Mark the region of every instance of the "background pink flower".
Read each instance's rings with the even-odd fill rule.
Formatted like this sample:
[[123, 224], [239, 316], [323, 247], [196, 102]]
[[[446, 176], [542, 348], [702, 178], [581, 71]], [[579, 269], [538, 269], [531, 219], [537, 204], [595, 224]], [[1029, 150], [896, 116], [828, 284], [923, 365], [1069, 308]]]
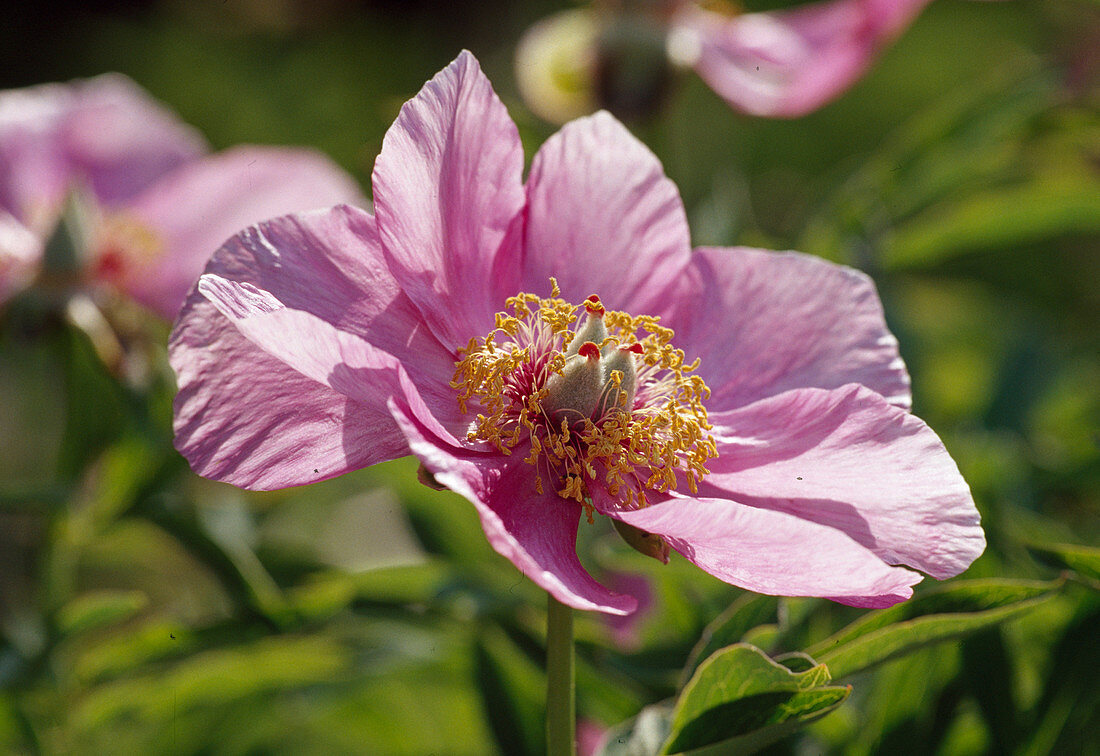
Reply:
[[796, 117], [812, 112], [843, 93], [866, 73], [881, 50], [906, 28], [931, 0], [827, 0], [801, 5], [789, 10], [746, 14], [729, 17], [709, 11], [692, 2], [681, 3], [673, 21], [670, 42], [671, 53], [693, 67], [703, 80], [735, 109], [757, 116]]
[[706, 404], [718, 453], [694, 496], [683, 483], [670, 493], [649, 492], [649, 507], [632, 507], [600, 476], [584, 481], [594, 509], [661, 537], [683, 556], [723, 580], [764, 593], [825, 597], [859, 606], [884, 606], [906, 599], [921, 576], [901, 563], [940, 578], [960, 573], [985, 547], [969, 490], [935, 433], [909, 412], [909, 380], [870, 279], [860, 273], [803, 255], [738, 248], [692, 250], [681, 198], [654, 155], [606, 112], [572, 122], [547, 141], [534, 158], [525, 184], [519, 133], [471, 54], [465, 52], [407, 103], [386, 137], [373, 174], [375, 216], [352, 206], [282, 217], [245, 229], [217, 251], [182, 310], [169, 346], [180, 389], [176, 402], [176, 445], [200, 474], [248, 488], [274, 489], [323, 479], [412, 452], [438, 481], [475, 504], [490, 543], [532, 580], [569, 606], [620, 614], [635, 610], [636, 600], [598, 584], [579, 563], [574, 542], [584, 506], [558, 494], [554, 483], [539, 491], [524, 441], [505, 454], [496, 445], [467, 440], [478, 406], [464, 415], [451, 382], [460, 351], [491, 332], [506, 299], [520, 292], [547, 293], [553, 276], [568, 303], [597, 294], [608, 310], [660, 316], [712, 392]]
[[595, 109], [598, 105], [644, 112], [658, 102], [669, 79], [661, 57], [666, 56], [675, 65], [692, 69], [736, 110], [756, 116], [786, 118], [801, 117], [829, 103], [855, 84], [870, 68], [879, 54], [904, 31], [932, 0], [819, 0], [776, 11], [739, 13], [736, 3], [666, 0], [662, 2], [593, 3], [591, 7], [559, 12], [530, 28], [517, 47], [517, 83], [528, 105], [542, 117], [559, 124]]
[[232, 234], [247, 225], [278, 214], [345, 202], [363, 202], [355, 183], [334, 164], [312, 150], [246, 146], [208, 157], [204, 139], [123, 75], [109, 74], [70, 84], [51, 84], [0, 93], [0, 301], [29, 283], [38, 268], [46, 241], [55, 230], [70, 194], [84, 204], [88, 221], [83, 267], [89, 282], [111, 284], [166, 318], [172, 319], [211, 252]]

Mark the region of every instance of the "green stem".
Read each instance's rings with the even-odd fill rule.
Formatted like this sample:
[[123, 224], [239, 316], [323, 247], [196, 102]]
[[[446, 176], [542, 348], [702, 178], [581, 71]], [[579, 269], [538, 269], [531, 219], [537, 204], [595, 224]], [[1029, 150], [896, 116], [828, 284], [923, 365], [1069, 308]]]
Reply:
[[564, 605], [548, 593], [547, 647], [547, 756], [575, 756], [575, 686], [572, 609]]

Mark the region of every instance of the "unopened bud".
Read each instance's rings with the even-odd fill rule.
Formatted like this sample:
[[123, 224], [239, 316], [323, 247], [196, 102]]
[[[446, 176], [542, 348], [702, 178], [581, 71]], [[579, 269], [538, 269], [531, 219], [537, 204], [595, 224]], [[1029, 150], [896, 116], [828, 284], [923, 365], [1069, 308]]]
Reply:
[[612, 517], [611, 520], [616, 530], [626, 543], [640, 553], [655, 559], [665, 564], [669, 563], [670, 548], [668, 544], [660, 535], [648, 532]]
[[447, 490], [445, 486], [438, 482], [432, 473], [422, 463], [418, 466], [417, 473], [417, 478], [419, 482], [428, 487], [438, 491]]

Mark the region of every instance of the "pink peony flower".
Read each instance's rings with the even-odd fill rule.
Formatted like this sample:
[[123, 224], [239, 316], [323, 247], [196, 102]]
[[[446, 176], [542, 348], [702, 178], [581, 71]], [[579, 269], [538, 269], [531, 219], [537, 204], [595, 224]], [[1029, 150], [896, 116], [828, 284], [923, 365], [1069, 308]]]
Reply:
[[691, 66], [712, 89], [736, 109], [752, 115], [788, 118], [802, 116], [819, 108], [846, 91], [865, 74], [880, 51], [898, 36], [931, 0], [823, 0], [787, 10], [728, 16], [702, 8], [695, 2], [680, 2], [671, 24], [669, 47], [673, 59]]
[[208, 157], [203, 139], [124, 76], [112, 74], [70, 84], [51, 84], [0, 93], [0, 302], [31, 282], [41, 266], [44, 245], [57, 226], [68, 197], [74, 192], [88, 219], [81, 275], [94, 285], [106, 284], [121, 290], [169, 320], [174, 317], [213, 249], [241, 228], [271, 216], [344, 202], [362, 202], [356, 184], [336, 166], [314, 151], [268, 147], [241, 147]]
[[[717, 0], [661, 0], [657, 2], [626, 2], [562, 11], [530, 27], [517, 48], [516, 82], [527, 104], [540, 116], [557, 124], [593, 110], [598, 100], [606, 101], [616, 87], [664, 87], [667, 77], [654, 74], [658, 63], [652, 59], [664, 55], [676, 66], [692, 69], [736, 110], [756, 116], [788, 118], [804, 116], [840, 96], [867, 72], [880, 52], [905, 30], [931, 0], [819, 0], [783, 10], [740, 14], [734, 3]], [[628, 103], [652, 105], [661, 93], [634, 91], [616, 94]]]
[[474, 504], [491, 545], [540, 586], [572, 607], [621, 614], [635, 610], [636, 599], [599, 585], [579, 563], [574, 542], [581, 519], [604, 515], [631, 525], [668, 548], [729, 583], [765, 593], [825, 597], [857, 606], [883, 607], [908, 598], [921, 576], [901, 563], [942, 579], [959, 573], [983, 551], [984, 538], [969, 490], [935, 433], [909, 412], [909, 380], [870, 279], [858, 272], [803, 255], [740, 248], [692, 250], [682, 201], [654, 155], [606, 112], [571, 122], [541, 147], [523, 184], [523, 153], [516, 128], [471, 54], [464, 52], [405, 105], [385, 139], [373, 173], [375, 214], [345, 206], [266, 221], [241, 232], [216, 252], [182, 311], [170, 340], [170, 356], [180, 387], [175, 406], [176, 445], [199, 474], [247, 488], [273, 489], [313, 482], [412, 452], [436, 481]]

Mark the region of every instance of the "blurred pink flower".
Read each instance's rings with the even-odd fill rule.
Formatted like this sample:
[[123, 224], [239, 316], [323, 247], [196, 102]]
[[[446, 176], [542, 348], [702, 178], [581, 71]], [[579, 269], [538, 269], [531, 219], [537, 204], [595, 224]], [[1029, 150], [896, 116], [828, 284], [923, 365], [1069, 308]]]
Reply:
[[941, 579], [959, 573], [983, 551], [985, 541], [968, 488], [935, 433], [909, 412], [909, 380], [870, 279], [861, 273], [797, 253], [746, 249], [692, 248], [681, 198], [654, 155], [606, 112], [569, 123], [541, 147], [523, 184], [523, 153], [517, 130], [473, 56], [464, 52], [408, 102], [387, 134], [373, 172], [374, 215], [351, 206], [287, 216], [248, 227], [217, 251], [185, 304], [170, 340], [170, 356], [180, 387], [175, 406], [176, 445], [199, 474], [248, 488], [273, 489], [304, 484], [412, 453], [435, 479], [475, 505], [490, 544], [537, 584], [572, 607], [621, 614], [636, 610], [637, 600], [595, 582], [578, 560], [575, 543], [580, 517], [598, 512], [657, 536], [696, 565], [730, 583], [763, 593], [826, 597], [857, 606], [883, 607], [908, 598], [922, 575], [894, 565], [905, 564]]
[[594, 720], [581, 717], [576, 721], [576, 750], [577, 756], [594, 756], [601, 752], [607, 736], [607, 727]]
[[840, 96], [866, 73], [882, 50], [901, 34], [931, 0], [823, 0], [802, 3], [788, 9], [742, 14], [737, 3], [723, 0], [664, 0], [604, 2], [597, 0], [587, 7], [563, 11], [532, 26], [518, 44], [516, 67], [517, 84], [527, 104], [540, 116], [558, 124], [593, 110], [599, 102], [654, 106], [662, 92], [632, 91], [638, 87], [663, 88], [668, 78], [653, 73], [663, 55], [677, 67], [691, 68], [736, 110], [756, 116], [790, 118], [806, 115]]
[[696, 2], [681, 2], [673, 17], [669, 42], [670, 55], [693, 67], [708, 85], [736, 109], [756, 116], [795, 117], [814, 111], [846, 91], [865, 74], [880, 51], [911, 23], [930, 0], [826, 0], [802, 5], [789, 10], [728, 16], [704, 9]]
[[109, 74], [89, 80], [0, 92], [0, 301], [30, 283], [40, 268], [45, 243], [56, 228], [70, 193], [78, 198], [89, 220], [81, 274], [92, 284], [111, 284], [166, 318], [173, 318], [213, 250], [241, 228], [272, 216], [344, 202], [363, 202], [353, 180], [326, 158], [310, 150], [269, 147], [241, 147], [207, 157], [203, 138], [121, 74]]
[[613, 591], [633, 596], [638, 601], [635, 611], [627, 615], [606, 615], [606, 625], [610, 640], [616, 648], [625, 651], [636, 650], [642, 645], [642, 627], [655, 603], [655, 592], [653, 581], [644, 574], [613, 571], [605, 571], [602, 576], [603, 583]]

